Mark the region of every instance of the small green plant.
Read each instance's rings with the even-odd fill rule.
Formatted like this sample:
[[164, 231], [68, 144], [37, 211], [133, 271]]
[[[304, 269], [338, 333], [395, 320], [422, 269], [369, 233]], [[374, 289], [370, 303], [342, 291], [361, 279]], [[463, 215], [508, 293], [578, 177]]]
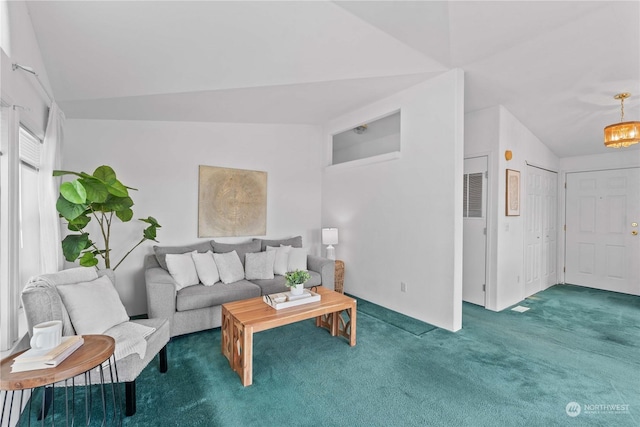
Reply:
[[[129, 190], [136, 190], [122, 184], [111, 167], [103, 165], [97, 168], [92, 175], [82, 172], [74, 172], [57, 170], [53, 172], [53, 176], [72, 175], [79, 176], [73, 181], [65, 182], [61, 184], [56, 208], [60, 215], [68, 221], [67, 229], [80, 234], [69, 234], [62, 241], [62, 249], [66, 260], [72, 262], [78, 259], [81, 266], [90, 267], [95, 266], [99, 263], [98, 256], [102, 258], [106, 268], [111, 268], [110, 247], [111, 228], [114, 216], [124, 223], [131, 220], [133, 216], [133, 201], [129, 196]], [[113, 268], [114, 271], [132, 251], [146, 240], [156, 241], [156, 229], [161, 227], [153, 216], [138, 219], [149, 225], [144, 229], [141, 240], [128, 251]], [[84, 229], [94, 217], [99, 226], [104, 246], [101, 250]]]
[[293, 287], [297, 285], [302, 284], [311, 279], [311, 275], [307, 271], [303, 270], [296, 270], [294, 271], [285, 273], [286, 282], [286, 286]]

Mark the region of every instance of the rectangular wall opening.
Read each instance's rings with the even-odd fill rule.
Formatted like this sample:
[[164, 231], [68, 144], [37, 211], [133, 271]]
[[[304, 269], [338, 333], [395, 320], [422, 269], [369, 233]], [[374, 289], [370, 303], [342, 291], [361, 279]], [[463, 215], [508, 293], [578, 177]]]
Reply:
[[337, 134], [333, 135], [332, 146], [332, 165], [341, 164], [380, 156], [391, 153], [399, 153], [401, 149], [400, 138], [400, 110], [389, 115], [357, 126]]

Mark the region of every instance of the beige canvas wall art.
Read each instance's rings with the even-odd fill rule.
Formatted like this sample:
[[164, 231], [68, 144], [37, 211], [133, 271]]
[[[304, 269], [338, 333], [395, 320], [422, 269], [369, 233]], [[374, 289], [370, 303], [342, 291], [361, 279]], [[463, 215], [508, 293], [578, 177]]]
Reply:
[[267, 177], [267, 172], [226, 168], [200, 165], [199, 176], [198, 237], [260, 236], [266, 235]]
[[520, 172], [516, 170], [506, 169], [506, 216], [520, 216]]

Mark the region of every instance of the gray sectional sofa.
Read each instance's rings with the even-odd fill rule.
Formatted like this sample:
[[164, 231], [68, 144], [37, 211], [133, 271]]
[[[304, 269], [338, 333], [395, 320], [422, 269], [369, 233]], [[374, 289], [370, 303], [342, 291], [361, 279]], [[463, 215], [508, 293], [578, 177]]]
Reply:
[[[288, 290], [285, 284], [285, 278], [281, 275], [275, 275], [273, 279], [240, 280], [230, 283], [218, 282], [211, 286], [201, 284], [180, 288], [168, 270], [166, 259], [166, 254], [182, 254], [195, 251], [202, 253], [209, 251], [216, 253], [225, 253], [236, 251], [244, 267], [245, 254], [265, 251], [269, 247], [290, 246], [297, 249], [302, 247], [302, 238], [298, 236], [293, 238], [277, 240], [254, 239], [248, 242], [232, 244], [216, 242], [215, 240], [201, 242], [188, 246], [172, 247], [154, 246], [154, 254], [146, 256], [144, 266], [149, 318], [164, 318], [170, 321], [171, 337], [213, 328], [221, 326], [221, 306], [225, 303]], [[334, 280], [335, 264], [333, 260], [312, 255], [307, 255], [307, 268], [312, 278], [304, 286], [309, 287], [321, 285], [334, 290]]]

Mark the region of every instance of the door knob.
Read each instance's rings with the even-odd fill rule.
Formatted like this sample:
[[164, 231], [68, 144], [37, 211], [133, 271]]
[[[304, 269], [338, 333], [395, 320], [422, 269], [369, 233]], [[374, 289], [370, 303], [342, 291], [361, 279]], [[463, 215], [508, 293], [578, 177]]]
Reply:
[[630, 233], [635, 236], [636, 235], [638, 235], [638, 231], [636, 230], [634, 230]]

